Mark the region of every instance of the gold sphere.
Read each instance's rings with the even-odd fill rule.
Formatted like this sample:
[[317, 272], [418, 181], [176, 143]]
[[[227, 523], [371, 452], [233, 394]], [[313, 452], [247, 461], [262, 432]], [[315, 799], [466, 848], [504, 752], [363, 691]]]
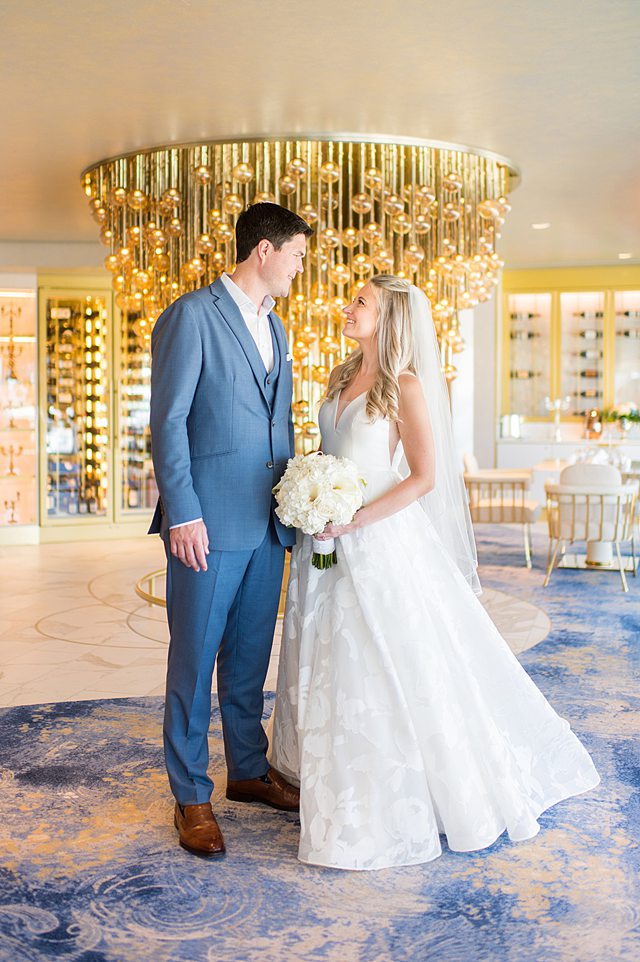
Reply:
[[297, 188], [297, 181], [293, 176], [286, 174], [279, 178], [278, 185], [280, 192], [286, 195], [290, 195], [296, 192]]
[[151, 276], [147, 271], [141, 270], [133, 275], [133, 283], [138, 291], [144, 291], [148, 290], [151, 284]]
[[233, 239], [234, 235], [233, 229], [227, 222], [220, 222], [214, 227], [213, 232], [214, 236], [219, 242], [228, 243]]
[[337, 248], [340, 244], [340, 236], [337, 230], [331, 227], [328, 227], [321, 231], [319, 239], [320, 245], [321, 247], [331, 249]]
[[340, 168], [334, 161], [327, 161], [320, 167], [320, 179], [325, 183], [329, 184], [336, 183], [340, 178]]
[[319, 428], [317, 424], [313, 421], [305, 421], [302, 426], [302, 432], [305, 437], [310, 438], [316, 438], [319, 434]]
[[349, 269], [345, 263], [337, 263], [332, 267], [330, 268], [329, 273], [330, 278], [335, 284], [342, 285], [350, 280], [350, 274]]
[[253, 199], [253, 204], [262, 203], [275, 203], [275, 195], [268, 191], [263, 191], [256, 193]]
[[371, 199], [366, 193], [357, 193], [352, 197], [351, 206], [354, 212], [358, 214], [365, 214], [371, 211], [373, 204]]
[[460, 190], [463, 185], [463, 180], [461, 176], [455, 172], [451, 172], [443, 177], [442, 183], [444, 188], [450, 192], [454, 193]]
[[359, 231], [353, 227], [346, 227], [342, 233], [342, 242], [345, 247], [352, 249], [356, 247], [360, 242], [361, 236]]
[[412, 270], [416, 270], [420, 265], [424, 259], [425, 253], [423, 248], [415, 244], [410, 244], [405, 248], [404, 255], [404, 265]]
[[431, 229], [431, 220], [427, 215], [423, 214], [416, 214], [415, 219], [415, 230], [417, 234], [424, 234], [428, 233]]
[[404, 201], [396, 194], [390, 194], [385, 200], [383, 204], [384, 209], [387, 214], [392, 215], [398, 214], [404, 211]]
[[135, 225], [127, 228], [126, 234], [127, 246], [132, 247], [136, 247], [140, 243], [141, 235], [141, 230], [139, 226]]
[[310, 203], [308, 203], [301, 206], [298, 211], [299, 215], [312, 227], [318, 220], [318, 214], [316, 206]]
[[125, 188], [121, 186], [113, 188], [112, 195], [112, 202], [117, 206], [121, 207], [125, 205], [127, 201], [127, 192]]
[[160, 206], [165, 212], [169, 213], [182, 204], [182, 194], [175, 188], [169, 188], [161, 195]]
[[159, 253], [155, 253], [151, 259], [153, 265], [156, 270], [163, 272], [169, 270], [170, 264], [170, 257], [166, 254], [161, 252]]
[[305, 400], [301, 399], [293, 403], [292, 407], [295, 414], [299, 416], [303, 416], [308, 414], [309, 410], [309, 403]]
[[167, 225], [167, 232], [170, 236], [175, 238], [179, 236], [183, 233], [184, 227], [182, 221], [177, 217], [171, 217]]
[[366, 188], [373, 190], [381, 188], [383, 184], [383, 177], [381, 171], [374, 167], [372, 167], [366, 171], [364, 180]]
[[110, 246], [114, 239], [114, 233], [112, 229], [107, 227], [102, 227], [100, 231], [100, 239], [105, 245]]
[[239, 214], [242, 210], [244, 206], [244, 203], [242, 199], [238, 194], [231, 193], [226, 195], [223, 199], [222, 205], [225, 212], [231, 215]]
[[195, 246], [197, 252], [202, 255], [208, 255], [216, 248], [213, 240], [209, 234], [203, 233], [198, 236]]
[[223, 251], [215, 251], [211, 256], [211, 263], [213, 267], [217, 270], [221, 271], [225, 269], [226, 265], [226, 257]]
[[300, 158], [296, 157], [291, 160], [287, 165], [286, 170], [288, 175], [301, 179], [306, 178], [308, 171], [308, 166], [306, 162]]
[[136, 188], [129, 191], [127, 195], [127, 202], [130, 208], [135, 211], [140, 211], [146, 208], [148, 203], [148, 199], [146, 195], [142, 190]]
[[374, 221], [370, 221], [363, 227], [362, 232], [366, 241], [372, 243], [383, 237], [383, 231], [381, 225]]
[[442, 213], [444, 219], [449, 222], [454, 222], [459, 220], [460, 216], [460, 211], [458, 207], [452, 203], [448, 203], [444, 205]]
[[394, 263], [395, 263], [393, 254], [387, 248], [381, 248], [373, 255], [373, 262], [376, 268], [382, 273], [393, 273]]
[[92, 209], [92, 214], [94, 218], [99, 224], [103, 224], [107, 221], [108, 217], [108, 212], [103, 206], [99, 205]]
[[114, 273], [120, 269], [120, 261], [117, 255], [113, 254], [109, 254], [104, 260], [104, 265], [106, 269]]
[[411, 219], [408, 214], [402, 212], [397, 214], [392, 219], [391, 224], [393, 232], [400, 234], [407, 234], [411, 229]]
[[363, 276], [369, 273], [372, 269], [372, 262], [365, 254], [359, 253], [353, 259], [353, 269], [356, 274], [360, 276]]
[[253, 166], [246, 162], [240, 162], [233, 167], [232, 172], [232, 178], [239, 183], [246, 184], [252, 180], [255, 174]]
[[200, 164], [194, 168], [193, 174], [196, 182], [203, 186], [209, 184], [212, 179], [212, 171], [206, 164]]

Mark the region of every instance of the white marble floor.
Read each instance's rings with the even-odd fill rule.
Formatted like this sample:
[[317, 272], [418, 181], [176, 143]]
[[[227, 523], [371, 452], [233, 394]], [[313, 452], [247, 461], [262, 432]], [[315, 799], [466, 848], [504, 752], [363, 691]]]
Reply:
[[[164, 566], [164, 554], [158, 538], [141, 538], [122, 541], [6, 547], [0, 548], [0, 707], [49, 702], [163, 694], [168, 635], [164, 608], [146, 604], [135, 594], [135, 584], [144, 574]], [[516, 654], [540, 642], [550, 631], [549, 619], [541, 609], [497, 591], [485, 590], [481, 600]], [[278, 624], [266, 688], [275, 688], [281, 628]]]

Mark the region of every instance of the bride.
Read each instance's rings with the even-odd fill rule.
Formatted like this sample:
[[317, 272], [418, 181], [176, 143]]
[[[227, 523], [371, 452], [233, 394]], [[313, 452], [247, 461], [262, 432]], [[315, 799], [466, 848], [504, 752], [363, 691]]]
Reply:
[[274, 714], [271, 723], [271, 764], [300, 786], [301, 835], [298, 854], [301, 861], [336, 868], [362, 870], [427, 862], [441, 855], [441, 834], [454, 852], [487, 848], [506, 830], [513, 841], [529, 839], [539, 832], [538, 816], [555, 803], [593, 788], [600, 780], [587, 752], [527, 675], [480, 604], [474, 541], [462, 481], [456, 466], [447, 396], [428, 299], [419, 289], [396, 277], [378, 274], [366, 284], [346, 311], [344, 334], [359, 346], [332, 374], [319, 416], [323, 452], [354, 460], [366, 482], [365, 503], [349, 525], [326, 527], [322, 537], [336, 537], [338, 565], [321, 571], [311, 565], [312, 539], [299, 533], [292, 557]]

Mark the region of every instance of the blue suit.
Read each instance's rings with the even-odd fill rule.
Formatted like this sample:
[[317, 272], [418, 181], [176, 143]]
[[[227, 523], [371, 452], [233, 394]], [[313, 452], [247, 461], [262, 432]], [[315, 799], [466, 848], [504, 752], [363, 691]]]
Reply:
[[[229, 778], [256, 778], [267, 772], [267, 740], [262, 727], [263, 691], [277, 614], [285, 548], [295, 542], [295, 532], [282, 526], [274, 514], [272, 491], [294, 450], [291, 411], [292, 373], [285, 330], [276, 314], [269, 315], [274, 352], [274, 368], [267, 373], [258, 349], [233, 298], [219, 279], [212, 285], [181, 297], [160, 316], [153, 331], [152, 360], [151, 426], [153, 459], [160, 497], [149, 532], [161, 534], [167, 555], [167, 609], [170, 633], [164, 729], [165, 758], [172, 791], [181, 806], [208, 801], [213, 785], [207, 773], [212, 675], [217, 656], [218, 689]], [[172, 556], [169, 547], [169, 527], [201, 517], [206, 524], [210, 543], [207, 572], [194, 572]]]

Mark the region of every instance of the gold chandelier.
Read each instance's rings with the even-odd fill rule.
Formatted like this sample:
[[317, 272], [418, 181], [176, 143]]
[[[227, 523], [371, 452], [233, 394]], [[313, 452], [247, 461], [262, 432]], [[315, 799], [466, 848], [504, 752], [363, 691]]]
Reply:
[[156, 318], [177, 296], [211, 282], [234, 263], [234, 224], [240, 212], [249, 204], [270, 200], [298, 212], [316, 231], [310, 239], [304, 275], [297, 277], [288, 298], [281, 300], [278, 308], [289, 334], [294, 363], [296, 431], [304, 448], [318, 433], [314, 413], [331, 369], [349, 350], [342, 336], [343, 307], [373, 273], [397, 273], [423, 288], [431, 302], [446, 376], [450, 381], [457, 375], [452, 356], [463, 348], [458, 312], [490, 298], [503, 264], [495, 248], [501, 224], [510, 208], [507, 198], [520, 176], [509, 160], [481, 150], [421, 140], [375, 138], [350, 135], [294, 137], [230, 140], [153, 148], [100, 162], [84, 171], [81, 179], [103, 242], [110, 248], [104, 264], [112, 273], [117, 305], [131, 323], [132, 330], [147, 344]]

